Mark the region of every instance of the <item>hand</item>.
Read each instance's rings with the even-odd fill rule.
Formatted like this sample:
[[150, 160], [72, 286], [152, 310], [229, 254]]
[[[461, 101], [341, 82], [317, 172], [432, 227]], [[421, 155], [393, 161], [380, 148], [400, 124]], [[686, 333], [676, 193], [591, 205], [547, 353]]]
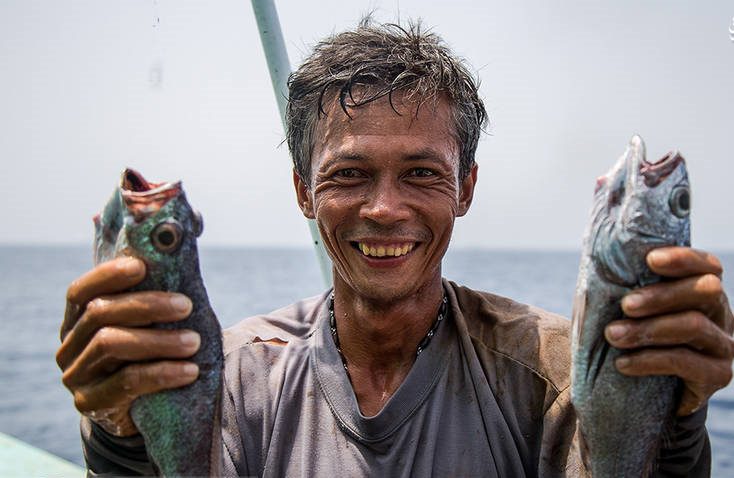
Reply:
[[711, 254], [682, 247], [670, 247], [653, 250], [646, 257], [647, 263], [652, 271], [671, 280], [632, 291], [622, 300], [622, 310], [629, 318], [612, 322], [605, 328], [605, 336], [611, 345], [623, 349], [641, 348], [616, 359], [615, 365], [621, 373], [633, 376], [658, 375], [675, 375], [681, 378], [685, 385], [677, 415], [688, 415], [703, 406], [715, 391], [725, 387], [732, 378], [732, 361], [734, 357], [734, 341], [731, 337], [734, 326], [734, 317], [721, 283], [722, 268], [718, 259]]
[[156, 322], [171, 322], [183, 319], [190, 314], [192, 305], [189, 299], [179, 294], [151, 291], [121, 293], [141, 281], [145, 275], [145, 264], [136, 258], [118, 258], [99, 265], [73, 282], [68, 289], [65, 317], [61, 329], [62, 344], [55, 358], [63, 373], [62, 382], [73, 394], [76, 408], [112, 434], [118, 436], [129, 436], [138, 432], [129, 415], [130, 403], [140, 395], [185, 385], [194, 381], [199, 373], [195, 363], [178, 360], [193, 355], [199, 347], [200, 339], [196, 332], [188, 330], [169, 330], [142, 328]]

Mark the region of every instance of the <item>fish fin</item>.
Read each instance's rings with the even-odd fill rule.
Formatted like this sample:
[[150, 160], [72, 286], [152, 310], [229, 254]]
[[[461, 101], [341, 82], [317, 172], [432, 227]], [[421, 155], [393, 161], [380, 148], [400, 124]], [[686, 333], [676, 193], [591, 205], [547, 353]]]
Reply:
[[573, 332], [576, 343], [580, 343], [581, 339], [581, 333], [584, 323], [586, 308], [586, 291], [583, 292], [574, 296], [572, 312]]
[[[598, 360], [596, 362], [594, 372], [593, 371], [592, 383], [595, 383], [601, 370], [603, 364], [609, 351], [610, 345], [603, 336], [598, 336], [591, 348], [590, 357], [598, 356]], [[587, 382], [591, 366], [587, 370]]]
[[584, 465], [587, 470], [591, 470], [591, 465], [590, 450], [588, 444], [580, 427], [578, 429], [578, 435], [579, 449], [582, 461]]
[[224, 463], [223, 462], [223, 456], [222, 429], [221, 422], [222, 400], [223, 393], [221, 383], [220, 385], [215, 412], [215, 418], [212, 433], [212, 441], [209, 465], [210, 463], [209, 474], [210, 477], [218, 477], [223, 476]]

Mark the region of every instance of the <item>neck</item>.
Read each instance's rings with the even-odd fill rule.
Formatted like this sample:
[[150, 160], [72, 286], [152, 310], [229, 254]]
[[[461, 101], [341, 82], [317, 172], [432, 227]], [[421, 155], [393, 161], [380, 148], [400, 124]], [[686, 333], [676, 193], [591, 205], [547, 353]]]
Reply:
[[362, 413], [369, 416], [377, 413], [406, 377], [416, 358], [418, 347], [436, 322], [443, 297], [443, 291], [440, 276], [435, 281], [408, 297], [374, 299], [362, 296], [335, 280], [334, 305], [334, 315], [340, 348]]

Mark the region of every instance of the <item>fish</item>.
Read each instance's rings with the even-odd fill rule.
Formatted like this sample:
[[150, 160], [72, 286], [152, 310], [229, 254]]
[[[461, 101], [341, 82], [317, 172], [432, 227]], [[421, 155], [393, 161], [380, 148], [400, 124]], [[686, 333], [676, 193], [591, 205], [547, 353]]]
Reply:
[[610, 345], [604, 337], [604, 328], [610, 321], [624, 318], [620, 301], [631, 290], [660, 282], [662, 278], [651, 271], [646, 263], [646, 254], [655, 248], [667, 246], [690, 246], [690, 186], [685, 160], [678, 152], [671, 152], [656, 162], [647, 162], [644, 141], [636, 134], [631, 139], [624, 153], [607, 173], [597, 180], [590, 220], [586, 230], [572, 312], [572, 346], [571, 397], [579, 422], [583, 458], [595, 478], [647, 477], [654, 471], [657, 456], [671, 429], [682, 390], [681, 380], [674, 376], [656, 376], [636, 377], [626, 376], [616, 370], [614, 360], [625, 352]]
[[155, 471], [160, 476], [221, 476], [221, 407], [223, 356], [221, 327], [210, 304], [200, 271], [197, 248], [197, 238], [203, 232], [202, 216], [188, 204], [180, 181], [171, 183], [149, 183], [135, 170], [125, 169], [120, 183], [101, 212], [95, 217], [94, 258], [95, 265], [119, 256], [136, 256], [146, 264], [146, 277], [130, 291], [155, 290], [180, 293], [189, 297], [193, 304], [192, 312], [186, 319], [172, 323], [156, 323], [149, 327], [164, 329], [188, 329], [197, 331], [201, 338], [200, 349], [189, 359], [199, 366], [199, 375], [196, 381], [183, 387], [140, 396], [132, 402], [130, 410], [131, 419], [142, 435], [148, 455]]

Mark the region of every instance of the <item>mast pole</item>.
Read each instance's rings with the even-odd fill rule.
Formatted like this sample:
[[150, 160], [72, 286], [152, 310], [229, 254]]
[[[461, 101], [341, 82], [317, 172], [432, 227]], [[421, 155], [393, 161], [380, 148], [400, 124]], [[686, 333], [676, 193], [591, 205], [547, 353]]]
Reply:
[[[288, 91], [287, 82], [291, 70], [286, 48], [276, 9], [273, 0], [252, 0], [252, 5], [257, 23], [260, 37], [266, 57], [272, 85], [284, 130], [286, 129], [285, 118]], [[320, 269], [323, 281], [328, 288], [332, 285], [332, 276], [331, 263], [323, 245], [315, 220], [308, 218], [308, 224]]]

